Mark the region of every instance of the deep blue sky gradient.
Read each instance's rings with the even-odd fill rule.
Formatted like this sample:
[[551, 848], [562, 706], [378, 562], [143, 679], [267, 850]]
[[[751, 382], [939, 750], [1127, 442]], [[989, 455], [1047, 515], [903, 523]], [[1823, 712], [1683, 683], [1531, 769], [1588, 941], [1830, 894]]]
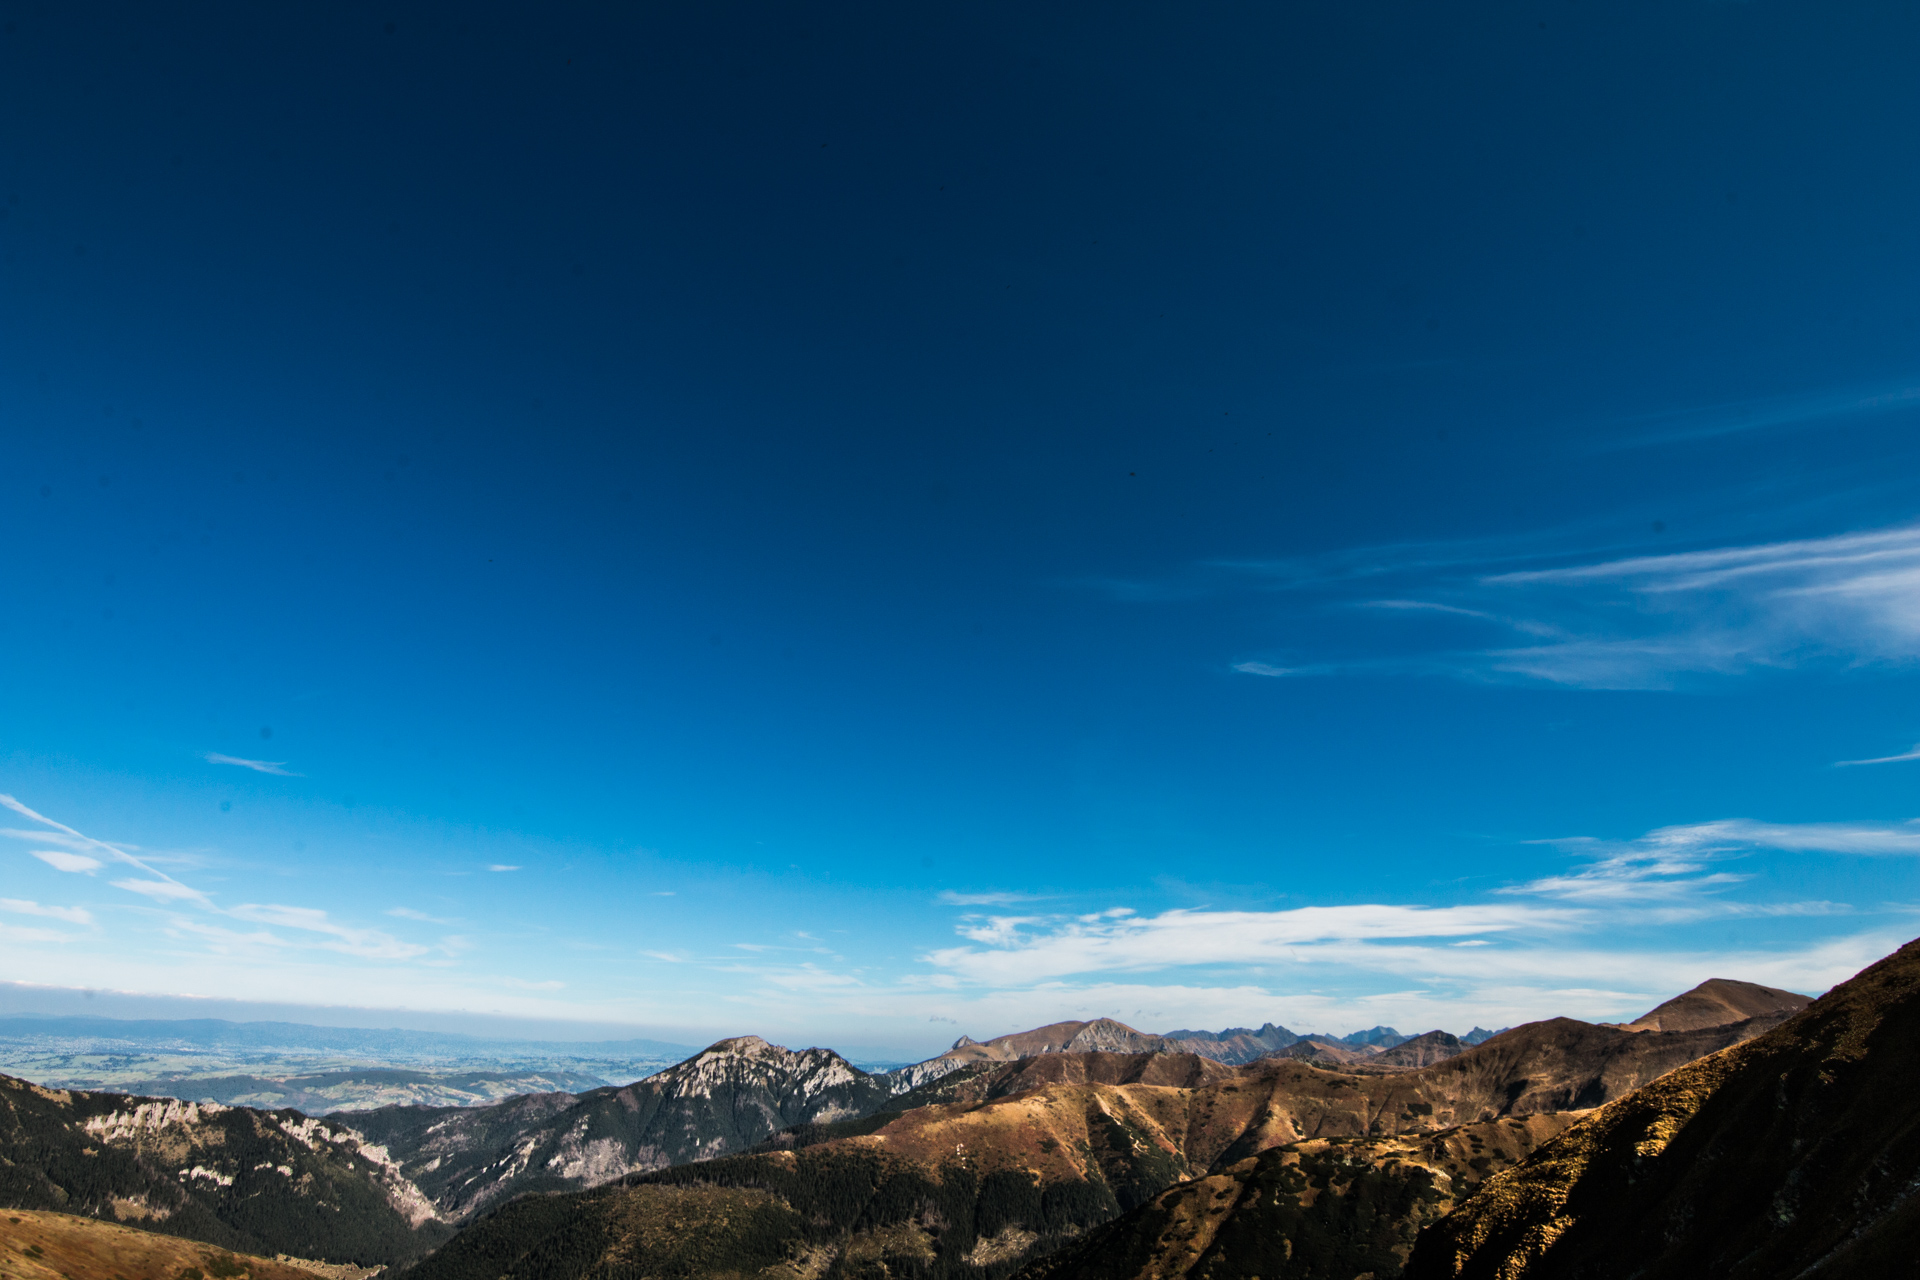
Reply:
[[[1920, 741], [1911, 634], [1803, 619], [1719, 667], [1644, 655], [1607, 679], [1511, 671], [1493, 575], [1903, 528], [1920, 515], [1919, 11], [1899, 3], [1553, 3], [559, 7], [0, 4], [0, 529], [9, 606], [0, 622], [0, 791], [91, 836], [162, 852], [211, 905], [164, 903], [5, 852], [7, 898], [81, 907], [91, 924], [9, 916], [1, 978], [302, 1003], [472, 1009], [921, 1048], [936, 1041], [1098, 1010], [1151, 1025], [1308, 1016], [1325, 1024], [1623, 1014], [1727, 961], [1776, 958], [1737, 975], [1823, 984], [1910, 932], [1914, 860], [1715, 844], [1747, 879], [1684, 892], [1755, 908], [1655, 923], [1640, 907], [1580, 925], [1580, 944], [1623, 956], [1619, 973], [1542, 986], [1354, 969], [1163, 964], [1079, 972], [1044, 992], [930, 962], [972, 914], [1022, 914], [1053, 938], [1079, 913], [1478, 902], [1582, 864], [1567, 836], [1626, 843], [1680, 823], [1904, 823], [1920, 764], [1833, 768]], [[1759, 627], [1766, 600], [1669, 607], [1666, 597], [1539, 602], [1528, 636]], [[423, 958], [301, 949], [339, 935], [221, 917], [264, 902], [438, 949]], [[1150, 1005], [1088, 987], [1109, 980], [1240, 992]], [[289, 778], [206, 762], [208, 753], [285, 763]]]

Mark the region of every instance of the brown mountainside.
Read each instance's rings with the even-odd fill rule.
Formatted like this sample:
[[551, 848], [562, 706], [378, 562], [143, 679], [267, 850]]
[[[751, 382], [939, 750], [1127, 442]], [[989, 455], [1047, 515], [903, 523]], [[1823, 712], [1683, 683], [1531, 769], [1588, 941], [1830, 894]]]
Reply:
[[1625, 1026], [1628, 1030], [1687, 1030], [1739, 1021], [1753, 1017], [1798, 1013], [1812, 998], [1793, 992], [1730, 979], [1711, 979], [1659, 1006]]
[[1917, 941], [1871, 967], [1764, 1036], [1684, 1067], [1587, 1118], [1522, 1164], [1489, 1182], [1479, 1195], [1420, 1238], [1408, 1277], [1549, 1280], [1556, 1278], [1825, 1278], [1912, 1275], [1920, 1247], [1920, 1091], [1913, 1087], [1920, 1054], [1920, 945]]
[[[246, 1254], [237, 1254], [195, 1242], [74, 1215], [47, 1211], [17, 1210], [0, 1213], [0, 1250], [8, 1280], [172, 1280], [193, 1273], [221, 1280], [322, 1280], [318, 1273], [288, 1263]], [[361, 1270], [318, 1266], [324, 1271]]]
[[1200, 1179], [1179, 1184], [1132, 1212], [1025, 1266], [1018, 1280], [1170, 1280], [1190, 1276], [1220, 1279], [1391, 1276], [1401, 1269], [1421, 1227], [1443, 1216], [1492, 1172], [1509, 1167], [1572, 1124], [1581, 1113], [1560, 1113], [1476, 1123], [1434, 1134], [1367, 1139], [1318, 1139], [1274, 1148]]

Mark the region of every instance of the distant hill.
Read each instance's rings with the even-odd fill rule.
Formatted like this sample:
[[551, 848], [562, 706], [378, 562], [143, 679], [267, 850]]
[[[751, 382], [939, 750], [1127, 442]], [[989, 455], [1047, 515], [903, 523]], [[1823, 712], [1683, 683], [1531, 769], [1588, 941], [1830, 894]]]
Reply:
[[[1913, 1087], [1920, 1054], [1920, 943], [1915, 941], [1836, 988], [1769, 1033], [1680, 1069], [1595, 1113], [1489, 1185], [1420, 1240], [1408, 1269], [1409, 1280], [1498, 1277], [1502, 1280], [1626, 1280], [1694, 1280], [1698, 1277], [1802, 1277], [1813, 1280], [1912, 1275], [1920, 1244], [1920, 1092]], [[1713, 1004], [1739, 996], [1750, 984], [1719, 984], [1708, 995]]]
[[1812, 998], [1798, 993], [1730, 979], [1711, 979], [1659, 1006], [1624, 1026], [1630, 1030], [1688, 1030], [1780, 1013], [1795, 1013], [1808, 1005]]
[[1143, 1033], [1113, 1019], [1103, 1018], [1090, 1021], [1061, 1022], [980, 1042], [962, 1035], [947, 1052], [925, 1061], [887, 1074], [888, 1083], [896, 1092], [905, 1093], [959, 1069], [981, 1063], [1013, 1061], [1046, 1053], [1109, 1052], [1177, 1052], [1181, 1048], [1166, 1037]]
[[1282, 1026], [1269, 1022], [1256, 1030], [1242, 1027], [1230, 1028], [1220, 1032], [1178, 1030], [1165, 1033], [1165, 1038], [1182, 1051], [1196, 1053], [1224, 1062], [1236, 1064], [1250, 1061], [1288, 1048], [1300, 1040], [1301, 1036]]

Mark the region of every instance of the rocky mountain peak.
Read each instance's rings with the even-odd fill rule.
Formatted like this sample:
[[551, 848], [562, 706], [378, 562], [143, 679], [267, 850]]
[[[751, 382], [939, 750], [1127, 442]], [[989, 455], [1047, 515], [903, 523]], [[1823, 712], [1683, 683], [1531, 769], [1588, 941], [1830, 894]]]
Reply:
[[771, 1044], [759, 1036], [748, 1035], [721, 1040], [708, 1047], [700, 1056], [717, 1055], [731, 1055], [755, 1058], [764, 1058], [778, 1055], [783, 1056], [790, 1052], [783, 1047]]

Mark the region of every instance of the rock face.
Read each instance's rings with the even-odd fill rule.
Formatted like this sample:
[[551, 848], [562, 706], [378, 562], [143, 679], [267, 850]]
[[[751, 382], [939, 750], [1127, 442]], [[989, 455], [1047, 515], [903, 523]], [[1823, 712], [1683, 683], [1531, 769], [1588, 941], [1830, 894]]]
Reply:
[[1920, 1050], [1920, 947], [1917, 941], [1871, 967], [1761, 1037], [1682, 1068], [1588, 1117], [1519, 1166], [1489, 1181], [1481, 1193], [1421, 1238], [1408, 1269], [1409, 1278], [1497, 1277], [1501, 1280], [1716, 1277], [1874, 1277], [1912, 1274], [1920, 1240], [1920, 1094], [1913, 1087]]
[[752, 1036], [724, 1040], [668, 1070], [629, 1085], [580, 1094], [540, 1094], [482, 1108], [388, 1108], [341, 1115], [388, 1148], [406, 1175], [419, 1185], [448, 1218], [464, 1218], [512, 1196], [531, 1191], [575, 1190], [599, 1185], [627, 1175], [741, 1151], [790, 1126], [864, 1116], [880, 1108], [890, 1098], [889, 1086], [826, 1049], [791, 1051]]
[[1735, 980], [1711, 979], [1664, 1003], [1624, 1027], [1629, 1030], [1688, 1030], [1740, 1021], [1748, 1018], [1797, 1013], [1811, 1002], [1810, 996]]
[[310, 1118], [292, 1110], [264, 1111], [124, 1095], [46, 1089], [0, 1075], [0, 1202], [14, 1209], [42, 1209], [119, 1222], [244, 1253], [290, 1255], [367, 1265], [399, 1262], [450, 1236], [452, 1230], [381, 1148], [341, 1121]]

